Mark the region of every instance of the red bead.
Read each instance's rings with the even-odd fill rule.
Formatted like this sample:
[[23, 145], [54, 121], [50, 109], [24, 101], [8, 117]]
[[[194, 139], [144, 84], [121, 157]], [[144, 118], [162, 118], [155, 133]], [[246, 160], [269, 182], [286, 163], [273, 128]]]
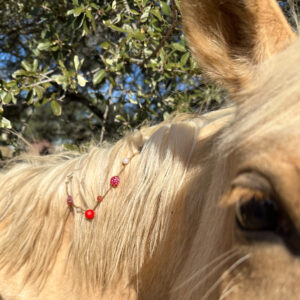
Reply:
[[99, 196], [101, 195], [97, 196], [97, 200], [98, 202], [102, 202], [103, 200], [103, 196]]
[[85, 213], [85, 217], [88, 219], [93, 219], [95, 215], [94, 211], [90, 209], [88, 210], [86, 210]]
[[111, 186], [115, 188], [116, 187], [118, 186], [120, 182], [120, 178], [117, 176], [113, 176], [110, 180], [110, 182]]
[[67, 198], [67, 204], [70, 206], [74, 205], [73, 204], [73, 200], [72, 196], [69, 195]]

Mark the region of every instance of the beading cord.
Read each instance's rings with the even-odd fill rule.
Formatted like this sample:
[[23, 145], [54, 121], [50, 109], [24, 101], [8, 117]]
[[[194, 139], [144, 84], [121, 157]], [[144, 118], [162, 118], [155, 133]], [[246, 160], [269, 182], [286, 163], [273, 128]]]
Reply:
[[135, 152], [131, 157], [127, 157], [122, 160], [122, 168], [119, 173], [119, 174], [110, 178], [110, 187], [107, 189], [103, 195], [98, 195], [96, 198], [97, 201], [92, 209], [84, 209], [81, 207], [75, 204], [74, 201], [72, 194], [69, 188], [71, 184], [73, 176], [73, 172], [67, 175], [67, 180], [65, 181], [67, 197], [66, 204], [75, 212], [80, 213], [85, 215], [86, 219], [90, 220], [94, 218], [95, 214], [95, 211], [100, 204], [111, 190], [112, 189], [118, 187], [118, 186], [120, 182], [120, 178], [119, 176], [121, 175], [125, 168], [129, 163], [139, 152]]

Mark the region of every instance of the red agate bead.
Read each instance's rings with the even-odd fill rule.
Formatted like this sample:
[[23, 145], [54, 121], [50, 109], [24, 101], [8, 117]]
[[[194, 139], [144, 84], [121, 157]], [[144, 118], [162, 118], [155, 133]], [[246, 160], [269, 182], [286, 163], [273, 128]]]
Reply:
[[93, 219], [95, 215], [94, 211], [90, 209], [88, 210], [86, 210], [85, 213], [85, 217], [88, 219]]
[[67, 198], [67, 204], [70, 206], [74, 205], [73, 204], [73, 200], [72, 196], [69, 195]]
[[117, 187], [118, 186], [120, 182], [120, 178], [118, 176], [114, 176], [110, 179], [110, 183], [112, 187]]
[[98, 195], [97, 197], [97, 201], [100, 202], [104, 201], [103, 200], [103, 196]]

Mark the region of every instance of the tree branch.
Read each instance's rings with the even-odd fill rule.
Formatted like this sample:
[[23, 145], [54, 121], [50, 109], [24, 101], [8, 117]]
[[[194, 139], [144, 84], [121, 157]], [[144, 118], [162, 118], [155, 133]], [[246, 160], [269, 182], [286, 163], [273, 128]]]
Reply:
[[104, 117], [104, 115], [102, 111], [95, 106], [83, 95], [79, 93], [66, 92], [66, 97], [68, 100], [68, 102], [77, 102], [82, 104], [88, 108], [102, 121]]
[[149, 62], [149, 60], [156, 56], [165, 43], [171, 35], [175, 29], [179, 22], [178, 19], [178, 15], [176, 5], [174, 0], [171, 0], [172, 5], [171, 6], [172, 10], [173, 22], [171, 27], [164, 36], [157, 47], [156, 48], [152, 53], [151, 55], [150, 55], [142, 61], [139, 65], [142, 67], [147, 63]]
[[99, 145], [101, 145], [104, 139], [104, 135], [106, 130], [106, 125], [109, 111], [111, 103], [111, 98], [113, 86], [114, 85], [110, 84], [108, 94], [109, 97], [106, 105], [105, 110], [103, 117], [103, 122], [101, 130], [100, 137]]

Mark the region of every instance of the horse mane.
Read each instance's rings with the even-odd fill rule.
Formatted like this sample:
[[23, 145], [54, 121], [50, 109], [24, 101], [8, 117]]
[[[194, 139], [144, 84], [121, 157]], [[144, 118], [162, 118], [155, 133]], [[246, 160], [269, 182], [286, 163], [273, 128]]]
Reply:
[[[298, 116], [300, 91], [299, 79], [300, 73], [299, 68], [293, 67], [300, 64], [300, 38], [289, 47], [271, 58], [256, 68], [254, 78], [251, 85], [246, 89], [239, 92], [236, 96], [239, 100], [237, 104], [237, 111], [234, 121], [223, 133], [220, 137], [217, 151], [228, 154], [234, 152], [243, 147], [248, 147], [248, 154], [251, 154], [251, 145], [255, 140], [256, 148], [259, 143], [261, 148], [269, 147], [270, 140], [276, 140], [282, 142], [286, 132], [293, 133], [299, 128], [299, 120]], [[269, 140], [264, 139], [267, 135]], [[258, 151], [254, 147], [253, 151]], [[281, 139], [277, 140], [280, 135]]]
[[[13, 273], [23, 268], [25, 275], [25, 279], [44, 283], [54, 264], [69, 223], [69, 238], [68, 257], [65, 268], [76, 270], [75, 274], [80, 274], [74, 281], [87, 283], [93, 287], [102, 283], [103, 287], [120, 273], [130, 278], [137, 276], [143, 266], [154, 256], [159, 244], [167, 239], [167, 233], [175, 229], [170, 225], [176, 216], [176, 210], [183, 205], [183, 199], [187, 191], [187, 172], [201, 132], [204, 139], [214, 133], [220, 126], [215, 125], [219, 120], [232, 114], [231, 109], [200, 116], [191, 115], [180, 115], [156, 126], [144, 128], [125, 137], [115, 144], [104, 147], [93, 147], [85, 154], [66, 153], [44, 157], [23, 157], [21, 161], [4, 171], [0, 177], [1, 194], [0, 207], [0, 227], [6, 227], [0, 233], [0, 266]], [[68, 174], [73, 172], [72, 191], [74, 202], [84, 208], [92, 207], [98, 194], [102, 194], [109, 188], [109, 178], [119, 172], [123, 157], [129, 157], [142, 148], [141, 152], [134, 157], [121, 176], [121, 182], [118, 188], [110, 191], [96, 211], [95, 219], [87, 221], [82, 214], [72, 213], [66, 202], [67, 197], [65, 183]], [[194, 189], [194, 198], [199, 196]], [[202, 205], [195, 200], [195, 206]]]

